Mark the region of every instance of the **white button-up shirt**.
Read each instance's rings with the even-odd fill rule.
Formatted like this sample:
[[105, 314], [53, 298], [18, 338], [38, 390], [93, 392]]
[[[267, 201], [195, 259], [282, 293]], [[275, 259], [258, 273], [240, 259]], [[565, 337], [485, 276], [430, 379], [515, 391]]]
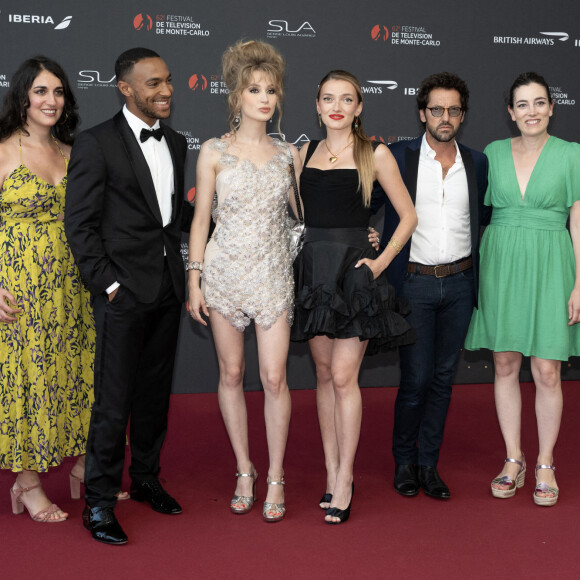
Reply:
[[151, 127], [128, 110], [125, 104], [123, 108], [123, 112], [127, 121], [137, 140], [149, 167], [154, 185], [164, 226], [170, 222], [172, 214], [172, 196], [174, 192], [174, 180], [173, 163], [167, 142], [164, 136], [160, 141], [152, 137], [143, 143], [140, 140], [141, 129], [153, 130], [158, 128], [160, 124], [159, 120]]
[[434, 265], [451, 263], [468, 257], [471, 253], [469, 198], [466, 173], [459, 149], [456, 142], [456, 160], [443, 179], [442, 164], [435, 159], [436, 153], [429, 145], [424, 134], [420, 152], [415, 207], [418, 219], [418, 225], [412, 236], [410, 252], [410, 261], [426, 265]]

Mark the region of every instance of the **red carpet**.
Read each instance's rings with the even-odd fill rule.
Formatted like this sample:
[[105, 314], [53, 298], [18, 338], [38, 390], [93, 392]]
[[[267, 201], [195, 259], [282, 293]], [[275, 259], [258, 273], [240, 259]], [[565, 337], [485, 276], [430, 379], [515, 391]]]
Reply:
[[[43, 479], [49, 497], [72, 515], [62, 524], [37, 524], [26, 515], [12, 516], [8, 493], [14, 475], [3, 471], [0, 475], [0, 520], [3, 578], [143, 578], [280, 579], [309, 578], [580, 578], [577, 529], [580, 518], [580, 466], [577, 458], [580, 382], [567, 382], [564, 386], [564, 417], [556, 458], [558, 482], [562, 490], [559, 503], [553, 509], [534, 506], [531, 470], [524, 486], [512, 500], [492, 499], [488, 483], [500, 471], [504, 453], [494, 408], [492, 387], [486, 384], [455, 387], [439, 469], [452, 491], [452, 500], [442, 503], [421, 494], [414, 498], [399, 497], [392, 488], [393, 463], [390, 451], [393, 407], [396, 389], [363, 389], [363, 429], [355, 471], [356, 490], [350, 522], [342, 526], [326, 526], [317, 502], [324, 489], [325, 480], [313, 391], [292, 391], [293, 415], [286, 464], [287, 519], [277, 524], [262, 523], [260, 506], [265, 497], [267, 461], [261, 393], [247, 394], [250, 420], [252, 453], [258, 472], [259, 503], [248, 516], [231, 515], [227, 506], [235, 486], [235, 465], [214, 394], [173, 395], [169, 431], [164, 451], [162, 476], [168, 489], [185, 508], [181, 516], [164, 516], [153, 512], [147, 505], [129, 501], [119, 503], [116, 512], [131, 542], [123, 548], [96, 544], [81, 524], [82, 503], [67, 497], [69, 462]], [[524, 448], [532, 465], [537, 452], [537, 438], [533, 416], [533, 384], [524, 385]]]

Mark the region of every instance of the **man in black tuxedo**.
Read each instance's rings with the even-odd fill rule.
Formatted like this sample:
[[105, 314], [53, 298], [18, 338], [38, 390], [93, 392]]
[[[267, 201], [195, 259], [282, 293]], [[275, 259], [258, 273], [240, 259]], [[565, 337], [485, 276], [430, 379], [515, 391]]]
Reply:
[[127, 425], [130, 417], [131, 495], [133, 500], [149, 502], [154, 510], [166, 514], [181, 514], [181, 507], [161, 486], [158, 479], [160, 451], [166, 434], [168, 408], [181, 307], [185, 294], [185, 278], [180, 246], [182, 225], [191, 220], [191, 208], [183, 199], [186, 139], [159, 121], [169, 117], [173, 90], [170, 71], [158, 54], [144, 47], [124, 51], [115, 64], [118, 87], [125, 99], [125, 106], [115, 117], [80, 134], [74, 145], [68, 170], [65, 223], [68, 240], [83, 277], [93, 295], [97, 337], [95, 365], [95, 398], [87, 445], [85, 479], [87, 505], [83, 514], [84, 525], [97, 541], [112, 544], [126, 544], [127, 537], [115, 517], [113, 510], [122, 479]]

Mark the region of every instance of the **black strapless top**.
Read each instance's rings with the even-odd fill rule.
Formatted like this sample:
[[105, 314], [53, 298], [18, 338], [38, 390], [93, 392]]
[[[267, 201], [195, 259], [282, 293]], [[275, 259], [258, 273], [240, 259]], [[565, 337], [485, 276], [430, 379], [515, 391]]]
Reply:
[[307, 227], [322, 228], [332, 228], [367, 227], [370, 219], [370, 209], [363, 206], [362, 193], [358, 189], [358, 171], [354, 169], [336, 169], [322, 170], [306, 166], [319, 142], [311, 140], [300, 179], [300, 192], [304, 207], [305, 222]]

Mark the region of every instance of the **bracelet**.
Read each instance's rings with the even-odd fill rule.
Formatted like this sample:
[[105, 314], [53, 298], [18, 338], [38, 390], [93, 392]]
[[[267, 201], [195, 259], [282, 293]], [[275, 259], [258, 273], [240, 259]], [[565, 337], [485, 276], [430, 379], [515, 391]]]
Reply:
[[395, 251], [396, 254], [399, 254], [402, 249], [403, 249], [403, 245], [394, 237], [392, 237], [389, 241], [387, 245], [387, 246], [391, 246]]
[[198, 261], [193, 261], [189, 262], [186, 262], [185, 267], [185, 271], [194, 270], [203, 271], [203, 263]]

